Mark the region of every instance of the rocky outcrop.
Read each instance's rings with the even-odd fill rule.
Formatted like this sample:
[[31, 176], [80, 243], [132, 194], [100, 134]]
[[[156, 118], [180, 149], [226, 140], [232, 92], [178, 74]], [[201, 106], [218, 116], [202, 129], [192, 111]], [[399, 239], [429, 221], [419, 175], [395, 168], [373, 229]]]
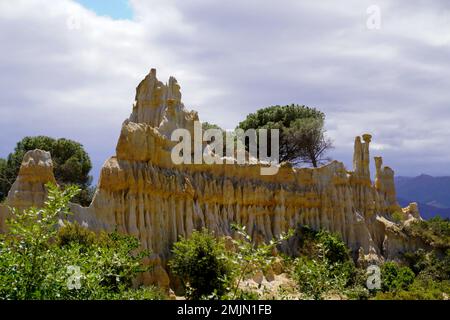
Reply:
[[[185, 128], [194, 135], [194, 122], [198, 120], [198, 114], [186, 110], [181, 100], [180, 86], [172, 76], [166, 85], [156, 79], [156, 72], [153, 68], [137, 88], [135, 101], [131, 115], [123, 124], [115, 155], [106, 161], [103, 165], [94, 199], [88, 208], [72, 205], [75, 219], [95, 230], [117, 230], [140, 238], [142, 247], [153, 252], [152, 261], [158, 265], [158, 275], [148, 276], [147, 282], [163, 281], [168, 286], [168, 279], [164, 273], [164, 265], [170, 255], [171, 245], [181, 236], [188, 236], [193, 230], [205, 227], [221, 235], [233, 236], [230, 226], [233, 222], [244, 225], [256, 241], [267, 241], [300, 224], [305, 224], [317, 229], [322, 228], [341, 234], [345, 242], [365, 260], [376, 260], [393, 257], [406, 248], [411, 249], [408, 240], [398, 236], [398, 230], [391, 226], [390, 215], [397, 211], [420, 219], [417, 209], [413, 206], [403, 212], [396, 201], [393, 170], [383, 166], [381, 157], [375, 158], [376, 178], [374, 184], [370, 177], [370, 144], [372, 137], [367, 134], [355, 139], [353, 170], [348, 172], [342, 162], [334, 161], [320, 168], [294, 168], [288, 165], [282, 165], [276, 175], [260, 175], [261, 164], [174, 164], [171, 159], [171, 151], [175, 143], [169, 139], [171, 134], [176, 128]], [[49, 171], [51, 167], [50, 155], [32, 153], [41, 160], [33, 162], [25, 160], [17, 181], [11, 192], [15, 195], [12, 203], [27, 204], [40, 204], [44, 195], [42, 185], [23, 184], [29, 181], [55, 180]], [[33, 180], [34, 171], [43, 176], [37, 180]], [[293, 250], [287, 246], [286, 251]]]
[[36, 150], [29, 151], [25, 154], [17, 177], [8, 194], [6, 202], [9, 206], [18, 208], [20, 209], [32, 206], [42, 206], [47, 196], [45, 184], [49, 182], [56, 183], [56, 182], [53, 172], [53, 164], [50, 153], [48, 152], [36, 149]]
[[0, 205], [0, 231], [5, 230], [5, 221], [9, 214], [8, 206], [11, 207], [18, 208], [19, 210], [34, 206], [38, 207], [42, 206], [47, 196], [45, 185], [48, 182], [56, 183], [56, 182], [53, 172], [53, 164], [50, 153], [48, 152], [36, 149], [36, 150], [29, 151], [25, 154], [17, 177], [9, 192], [4, 205]]

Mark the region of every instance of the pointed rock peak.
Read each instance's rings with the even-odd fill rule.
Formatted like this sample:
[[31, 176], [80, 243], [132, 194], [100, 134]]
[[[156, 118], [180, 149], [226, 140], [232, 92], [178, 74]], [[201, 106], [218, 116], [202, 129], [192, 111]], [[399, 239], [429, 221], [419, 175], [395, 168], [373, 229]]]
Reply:
[[44, 203], [46, 196], [46, 191], [45, 184], [49, 182], [57, 184], [53, 173], [53, 164], [50, 153], [46, 151], [36, 149], [27, 152], [24, 157], [17, 177], [8, 194], [7, 200], [7, 204], [18, 208], [24, 208], [32, 205], [40, 207]]
[[167, 99], [169, 100], [170, 99], [175, 100], [176, 103], [180, 103], [181, 101], [181, 88], [177, 81], [174, 77], [171, 76], [169, 79], [168, 86], [168, 95]]
[[164, 88], [164, 84], [157, 79], [156, 74], [156, 69], [152, 68], [149, 74], [141, 81], [136, 89], [136, 95], [135, 99], [137, 103], [143, 102], [150, 101], [154, 103], [158, 103], [161, 98], [162, 94], [161, 94]]

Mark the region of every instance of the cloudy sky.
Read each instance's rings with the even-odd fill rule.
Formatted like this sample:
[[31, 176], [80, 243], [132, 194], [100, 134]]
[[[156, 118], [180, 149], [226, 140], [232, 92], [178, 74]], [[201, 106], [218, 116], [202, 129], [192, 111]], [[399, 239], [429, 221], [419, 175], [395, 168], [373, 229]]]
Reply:
[[[130, 114], [136, 86], [152, 67], [157, 68], [159, 80], [166, 81], [171, 74], [179, 80], [186, 108], [198, 110], [201, 120], [212, 122], [226, 128], [233, 128], [249, 113], [268, 105], [298, 103], [319, 108], [326, 113], [328, 134], [334, 141], [333, 158], [344, 161], [350, 168], [354, 136], [367, 132], [374, 134], [372, 155], [384, 155], [386, 165], [392, 166], [399, 175], [450, 175], [450, 1], [409, 1], [347, 0], [343, 1], [257, 0], [222, 1], [200, 0], [189, 1], [153, 0], [76, 1], [68, 0], [0, 0], [0, 157], [6, 157], [17, 141], [26, 136], [39, 134], [73, 139], [82, 143], [90, 154], [94, 165], [93, 174], [96, 178], [103, 161], [113, 154], [122, 122]], [[375, 16], [378, 8], [380, 20]]]

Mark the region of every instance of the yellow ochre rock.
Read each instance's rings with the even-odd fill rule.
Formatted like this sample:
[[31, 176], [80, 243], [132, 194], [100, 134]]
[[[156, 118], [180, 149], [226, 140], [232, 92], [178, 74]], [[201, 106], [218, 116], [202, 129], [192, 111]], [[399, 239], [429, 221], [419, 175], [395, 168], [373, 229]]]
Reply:
[[[361, 257], [370, 260], [388, 259], [396, 256], [406, 245], [406, 240], [394, 234], [386, 218], [399, 209], [395, 194], [394, 173], [389, 167], [382, 167], [381, 157], [375, 158], [376, 172], [375, 183], [371, 182], [369, 146], [372, 138], [368, 133], [355, 139], [353, 171], [347, 171], [342, 162], [334, 161], [319, 168], [294, 168], [289, 165], [281, 165], [277, 174], [264, 176], [260, 174], [261, 164], [191, 164], [175, 165], [171, 160], [171, 150], [175, 143], [170, 140], [171, 132], [178, 128], [186, 128], [194, 137], [194, 122], [198, 120], [198, 113], [186, 110], [181, 100], [180, 86], [172, 76], [166, 85], [156, 79], [156, 72], [153, 68], [136, 89], [136, 98], [131, 115], [123, 124], [115, 155], [106, 160], [101, 170], [97, 188], [92, 203], [87, 208], [72, 204], [73, 218], [95, 230], [118, 231], [132, 235], [139, 239], [143, 248], [150, 250], [159, 257], [151, 259], [156, 262], [155, 272], [144, 277], [144, 282], [160, 283], [164, 287], [168, 287], [168, 277], [164, 268], [169, 257], [172, 244], [181, 236], [189, 236], [193, 230], [205, 227], [219, 235], [232, 236], [231, 223], [237, 223], [246, 226], [248, 232], [259, 241], [267, 241], [300, 224], [308, 225], [315, 229], [323, 228], [340, 234], [349, 247]], [[18, 177], [8, 197], [8, 203], [15, 206], [42, 205], [45, 193], [43, 185], [47, 181], [54, 181], [50, 154], [36, 149], [26, 154]], [[420, 219], [417, 208], [412, 205], [403, 212], [411, 217]], [[295, 248], [285, 247], [285, 251], [292, 252]]]

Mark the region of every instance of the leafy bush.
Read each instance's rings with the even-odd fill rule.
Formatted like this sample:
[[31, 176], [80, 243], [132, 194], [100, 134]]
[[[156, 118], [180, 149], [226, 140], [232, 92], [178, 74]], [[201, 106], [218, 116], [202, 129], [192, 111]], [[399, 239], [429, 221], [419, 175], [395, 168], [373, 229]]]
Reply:
[[94, 244], [96, 240], [96, 234], [92, 231], [86, 228], [79, 225], [77, 221], [73, 223], [67, 223], [62, 227], [58, 230], [57, 237], [57, 242], [59, 246], [65, 246], [70, 244], [77, 243], [83, 246], [90, 246]]
[[237, 279], [232, 290], [232, 294], [230, 298], [234, 299], [238, 298], [238, 293], [241, 297], [243, 292], [239, 293], [239, 284], [246, 278], [253, 275], [257, 271], [265, 271], [270, 267], [274, 260], [273, 253], [277, 246], [289, 238], [293, 235], [293, 229], [286, 233], [281, 234], [278, 239], [272, 239], [269, 243], [255, 244], [252, 238], [246, 231], [246, 227], [236, 224], [232, 224], [232, 230], [236, 231], [237, 237], [233, 240], [233, 244], [236, 250], [231, 256], [234, 267], [233, 269], [235, 274], [234, 278]]
[[172, 272], [181, 278], [186, 288], [186, 294], [189, 299], [201, 299], [213, 295], [220, 296], [225, 293], [232, 274], [232, 267], [226, 253], [224, 240], [213, 237], [215, 236], [206, 230], [194, 231], [189, 238], [182, 238], [174, 244], [172, 251], [174, 257], [168, 262]]
[[12, 212], [12, 217], [8, 222], [9, 233], [0, 236], [0, 299], [92, 299], [161, 298], [162, 294], [153, 288], [132, 290], [132, 281], [138, 273], [145, 270], [140, 263], [145, 252], [137, 253], [139, 245], [138, 239], [114, 233], [96, 236], [91, 232], [82, 229], [65, 221], [66, 226], [58, 232], [57, 226], [59, 218], [63, 218], [69, 213], [67, 205], [69, 200], [79, 190], [72, 186], [61, 192], [53, 185], [48, 185], [48, 199], [42, 209], [31, 208], [21, 212], [15, 209]]
[[437, 216], [427, 221], [426, 220], [416, 221], [412, 223], [405, 227], [405, 230], [409, 235], [421, 238], [424, 242], [428, 244], [434, 248], [445, 252], [446, 250], [450, 249], [450, 221], [447, 219], [443, 219]]
[[413, 271], [409, 268], [405, 266], [403, 268], [394, 262], [385, 262], [381, 267], [381, 277], [382, 289], [384, 292], [391, 291], [407, 290], [410, 285], [414, 282], [415, 276]]
[[434, 251], [429, 255], [429, 263], [425, 269], [421, 273], [437, 281], [441, 281], [450, 280], [450, 249], [447, 249], [444, 255]]
[[296, 260], [295, 265], [294, 277], [298, 285], [301, 292], [316, 300], [321, 299], [323, 294], [331, 290], [340, 288], [343, 284], [339, 282], [340, 278], [332, 276], [329, 266], [326, 261], [309, 259], [305, 257], [301, 257]]
[[429, 260], [430, 260], [425, 250], [421, 249], [418, 250], [413, 252], [406, 252], [403, 254], [403, 258], [406, 263], [411, 270], [417, 275], [418, 274], [429, 266]]
[[304, 226], [300, 228], [300, 240], [301, 247], [299, 251], [305, 254], [295, 260], [294, 277], [298, 285], [301, 292], [314, 299], [321, 299], [324, 293], [331, 291], [344, 291], [345, 288], [358, 285], [359, 291], [364, 291], [360, 293], [353, 292], [354, 295], [363, 295], [367, 294], [361, 287], [360, 283], [357, 280], [357, 271], [349, 253], [348, 249], [339, 236], [324, 230], [318, 231], [314, 231]]
[[394, 223], [399, 223], [405, 220], [404, 214], [403, 213], [399, 211], [396, 211], [392, 213], [391, 217], [392, 221], [396, 222]]
[[422, 277], [417, 277], [407, 290], [403, 290], [388, 292], [378, 292], [375, 297], [375, 299], [380, 300], [441, 300], [446, 299], [450, 294], [450, 283], [448, 280], [440, 282]]
[[338, 234], [332, 234], [329, 232], [324, 230], [320, 230], [315, 237], [316, 237], [320, 252], [323, 254], [328, 263], [332, 264], [337, 263], [343, 263], [350, 260], [349, 250]]
[[266, 243], [256, 245], [241, 225], [231, 225], [237, 237], [230, 242], [231, 247], [226, 249], [224, 238], [217, 238], [205, 229], [200, 232], [195, 230], [189, 239], [182, 238], [173, 245], [173, 258], [168, 262], [173, 273], [181, 277], [187, 290], [186, 294], [189, 299], [216, 298], [225, 299], [258, 299], [258, 294], [250, 290], [240, 288], [240, 284], [244, 279], [252, 276], [255, 272], [265, 271], [270, 266], [274, 259], [273, 253], [276, 246], [289, 237], [291, 233], [283, 234], [278, 238]]

